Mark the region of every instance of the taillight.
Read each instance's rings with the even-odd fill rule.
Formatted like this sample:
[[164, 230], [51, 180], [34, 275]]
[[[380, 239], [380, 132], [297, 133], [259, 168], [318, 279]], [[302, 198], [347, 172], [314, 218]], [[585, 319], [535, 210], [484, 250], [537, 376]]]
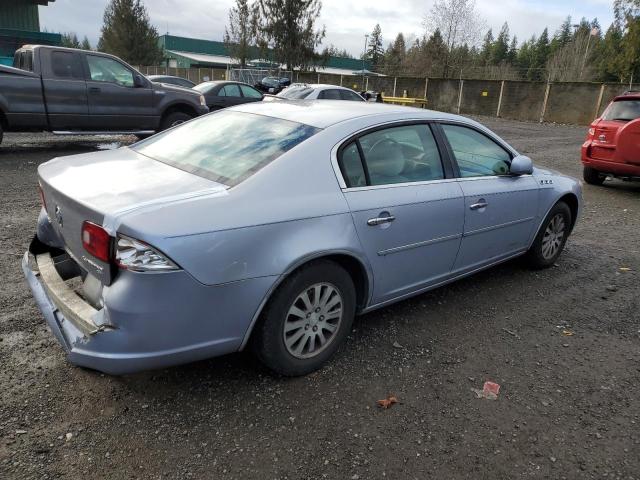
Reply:
[[596, 128], [593, 127], [589, 128], [588, 133], [589, 138], [592, 138], [595, 134], [595, 129]]
[[164, 271], [177, 270], [181, 269], [175, 263], [160, 251], [142, 241], [119, 234], [118, 233], [115, 246], [115, 263], [120, 268], [140, 272]]
[[104, 262], [109, 262], [111, 255], [111, 238], [106, 230], [105, 231], [102, 227], [91, 222], [85, 221], [82, 225], [81, 236], [84, 249], [91, 255]]

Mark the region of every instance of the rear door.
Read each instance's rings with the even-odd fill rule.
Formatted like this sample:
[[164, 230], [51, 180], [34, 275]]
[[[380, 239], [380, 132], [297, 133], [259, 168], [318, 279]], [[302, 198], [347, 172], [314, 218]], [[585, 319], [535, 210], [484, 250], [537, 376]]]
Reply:
[[443, 123], [441, 127], [448, 145], [450, 155], [457, 165], [459, 178], [458, 182], [464, 194], [464, 232], [458, 256], [455, 263], [454, 272], [473, 270], [527, 249], [533, 234], [538, 207], [538, 185], [532, 175], [509, 176], [509, 168], [512, 156], [509, 150], [487, 134], [468, 125], [450, 124]]
[[252, 87], [248, 85], [243, 85], [239, 85], [243, 98], [243, 103], [247, 103], [256, 101], [260, 101], [263, 99], [263, 95], [259, 91]]
[[224, 107], [228, 107], [244, 103], [244, 98], [243, 98], [238, 84], [227, 84], [220, 88], [218, 92], [218, 96], [221, 103]]
[[372, 303], [378, 304], [412, 293], [442, 280], [449, 275], [455, 260], [463, 230], [464, 200], [460, 186], [444, 163], [430, 126], [425, 123], [392, 125], [366, 133], [342, 147], [339, 152], [339, 164], [346, 186], [344, 190], [360, 240], [372, 267], [375, 277]]
[[320, 91], [318, 95], [318, 99], [337, 100], [342, 100], [341, 93], [339, 89], [327, 89]]
[[51, 130], [81, 130], [87, 127], [88, 108], [86, 83], [80, 53], [71, 51], [42, 49], [42, 73], [43, 89]]
[[151, 82], [146, 82], [144, 87], [136, 87], [134, 81], [135, 72], [123, 63], [115, 59], [98, 55], [86, 54], [87, 91], [89, 111], [89, 124], [91, 130], [139, 130], [154, 129], [158, 121], [153, 108], [153, 92]]

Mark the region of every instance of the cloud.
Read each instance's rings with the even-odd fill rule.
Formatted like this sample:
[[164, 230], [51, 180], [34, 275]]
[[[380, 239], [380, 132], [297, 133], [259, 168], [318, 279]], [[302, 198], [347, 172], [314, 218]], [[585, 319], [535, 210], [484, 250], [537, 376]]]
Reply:
[[[333, 44], [341, 49], [345, 48], [355, 56], [361, 55], [364, 45], [364, 35], [371, 32], [377, 22], [381, 25], [385, 47], [394, 39], [398, 32], [403, 32], [406, 38], [420, 37], [424, 34], [423, 19], [432, 7], [434, 0], [399, 0], [395, 2], [376, 3], [369, 0], [324, 0], [320, 22], [325, 25], [327, 34], [323, 44]], [[611, 0], [568, 0], [561, 2], [554, 0], [476, 0], [479, 16], [486, 20], [487, 27], [497, 31], [506, 20], [509, 24], [511, 33], [516, 35], [522, 40], [539, 33], [546, 27], [553, 33], [567, 16], [571, 15], [576, 22], [583, 16], [589, 19], [597, 17], [605, 29], [613, 20]], [[161, 34], [168, 31], [174, 35], [221, 40], [227, 20], [228, 10], [235, 0], [188, 0], [146, 0], [145, 4], [153, 23]], [[106, 0], [58, 0], [46, 7], [40, 7], [41, 25], [51, 31], [77, 33], [81, 38], [86, 34], [94, 46], [98, 41]]]

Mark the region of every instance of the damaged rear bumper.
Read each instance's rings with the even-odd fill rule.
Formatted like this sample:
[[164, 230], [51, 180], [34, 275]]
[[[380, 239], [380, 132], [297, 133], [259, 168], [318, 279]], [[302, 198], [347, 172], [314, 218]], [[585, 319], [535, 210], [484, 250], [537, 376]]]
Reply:
[[60, 273], [63, 269], [59, 262], [58, 251], [50, 252], [36, 238], [22, 260], [23, 272], [39, 308], [55, 337], [64, 349], [71, 363], [111, 374], [118, 375], [181, 364], [238, 351], [262, 299], [277, 277], [265, 277], [214, 286], [200, 284], [184, 271], [158, 274], [142, 274], [126, 271], [119, 272], [117, 281], [102, 290], [102, 304], [95, 308], [70, 287]]

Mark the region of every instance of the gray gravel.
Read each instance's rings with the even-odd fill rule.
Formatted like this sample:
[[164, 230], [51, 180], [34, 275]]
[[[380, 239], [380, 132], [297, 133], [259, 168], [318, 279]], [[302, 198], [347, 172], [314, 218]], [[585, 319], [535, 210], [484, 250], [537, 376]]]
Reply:
[[[32, 237], [39, 208], [35, 168], [49, 158], [116, 146], [132, 138], [57, 138], [46, 135], [6, 135], [0, 150], [0, 392], [0, 478], [186, 478], [259, 479], [592, 478], [640, 478], [640, 239], [640, 185], [611, 180], [602, 187], [585, 186], [586, 210], [556, 267], [532, 273], [517, 260], [357, 319], [347, 343], [328, 367], [302, 379], [273, 378], [249, 354], [237, 354], [171, 369], [113, 378], [69, 365], [43, 321], [21, 276], [20, 257]], [[576, 176], [580, 175], [579, 152], [585, 128], [480, 119], [538, 163]], [[497, 401], [478, 398], [474, 392], [488, 379], [502, 385]], [[375, 402], [392, 394], [400, 401], [388, 410], [379, 409]]]

